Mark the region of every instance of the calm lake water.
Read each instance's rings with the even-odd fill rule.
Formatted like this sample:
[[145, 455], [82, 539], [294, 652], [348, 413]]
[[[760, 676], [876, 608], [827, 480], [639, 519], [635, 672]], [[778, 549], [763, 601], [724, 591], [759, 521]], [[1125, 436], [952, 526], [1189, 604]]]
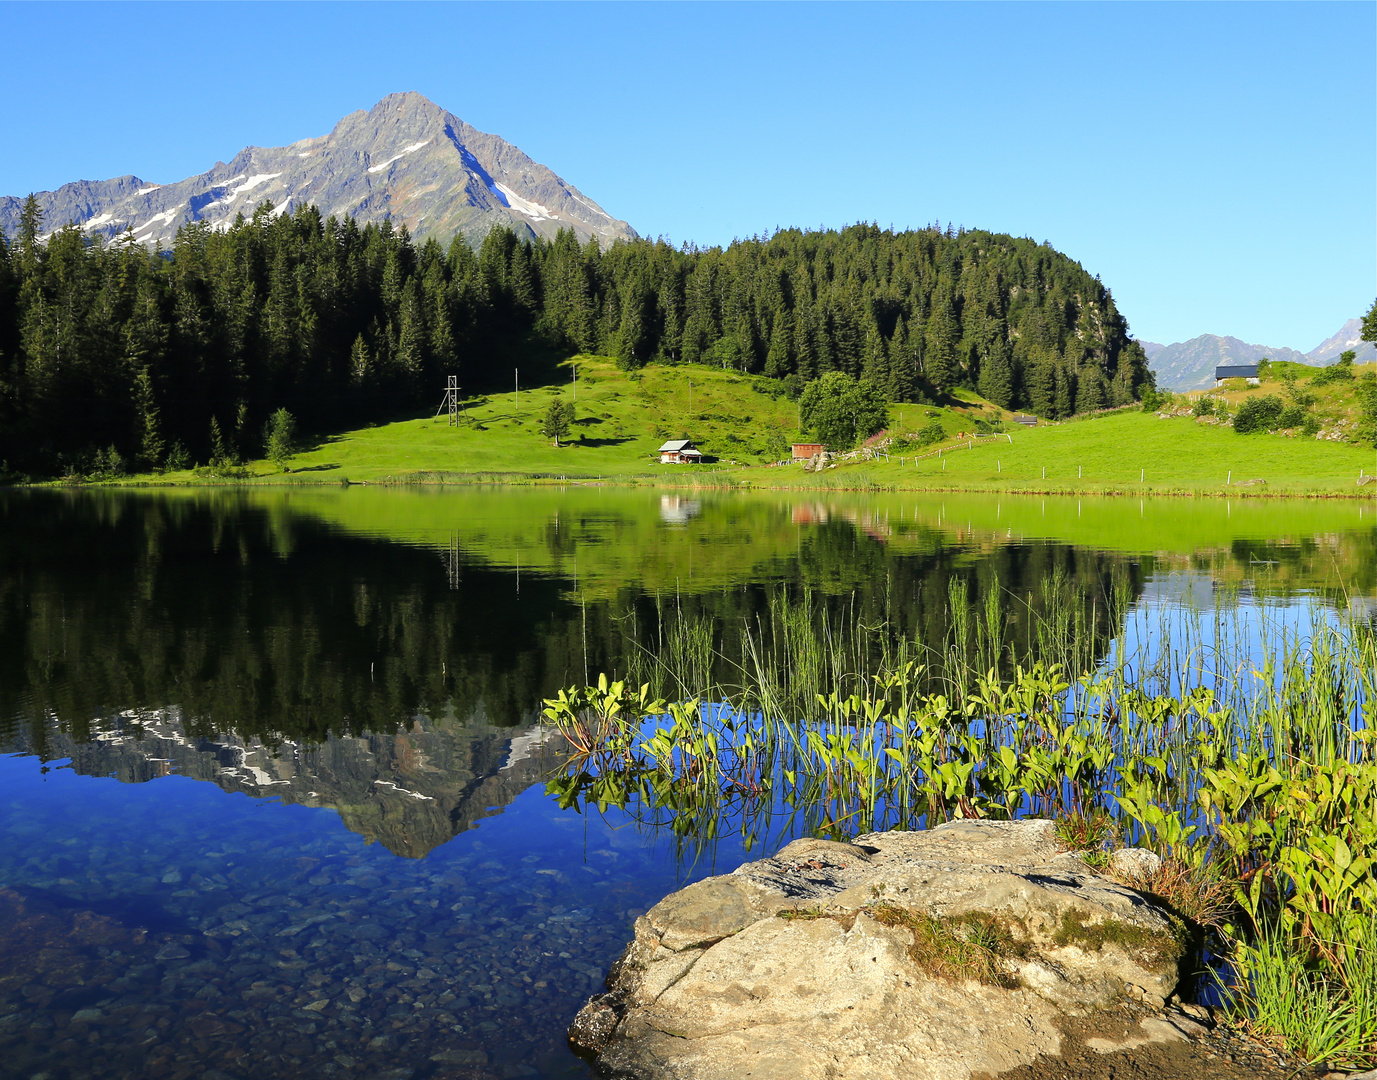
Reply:
[[[1377, 610], [1377, 514], [1372, 503], [691, 495], [601, 489], [414, 491], [351, 488], [250, 492], [0, 492], [0, 1075], [50, 1078], [313, 1077], [466, 1078], [587, 1076], [563, 1044], [566, 1025], [628, 938], [634, 918], [671, 889], [773, 851], [798, 827], [785, 819], [743, 833], [725, 821], [716, 840], [677, 836], [626, 810], [561, 810], [544, 789], [561, 749], [536, 723], [542, 698], [589, 676], [634, 671], [674, 620], [712, 626], [715, 677], [740, 656], [742, 627], [769, 621], [771, 606], [807, 594], [863, 638], [881, 623], [922, 644], [945, 640], [950, 582], [965, 581], [976, 604], [990, 588], [1028, 601], [1009, 616], [1009, 640], [1028, 646], [1045, 582], [1059, 579], [1092, 612], [1109, 587], [1127, 590], [1136, 611], [1203, 612], [1219, 604], [1282, 614], [1279, 626], [1316, 616], [1372, 618]], [[1106, 656], [1126, 630], [1090, 615], [1096, 655]]]

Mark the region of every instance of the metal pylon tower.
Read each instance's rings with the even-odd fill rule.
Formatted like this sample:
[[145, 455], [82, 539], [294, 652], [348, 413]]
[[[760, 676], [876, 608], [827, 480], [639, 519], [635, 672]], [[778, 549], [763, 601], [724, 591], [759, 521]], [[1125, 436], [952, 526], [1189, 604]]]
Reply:
[[447, 377], [447, 383], [445, 397], [436, 415], [447, 409], [449, 426], [453, 427], [458, 425], [459, 402], [457, 376], [451, 375]]

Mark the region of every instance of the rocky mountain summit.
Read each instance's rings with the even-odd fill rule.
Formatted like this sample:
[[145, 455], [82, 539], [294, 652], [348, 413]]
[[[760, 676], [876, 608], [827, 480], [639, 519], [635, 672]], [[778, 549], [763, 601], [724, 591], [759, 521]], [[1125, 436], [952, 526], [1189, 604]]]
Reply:
[[1059, 851], [1051, 821], [956, 821], [922, 833], [896, 832], [860, 836], [853, 844], [806, 838], [728, 875], [708, 878], [670, 895], [636, 921], [635, 938], [608, 974], [609, 993], [593, 998], [576, 1018], [569, 1037], [608, 1074], [640, 1080], [725, 1080], [743, 1077], [801, 1080], [958, 1080], [1015, 1069], [1061, 1051], [1063, 1021], [1135, 1003], [1142, 1012], [1133, 1030], [1093, 1045], [1099, 1053], [1197, 1035], [1200, 1027], [1159, 1013], [1176, 986], [1183, 941], [1178, 923], [1146, 896], [1093, 873], [1079, 857]]
[[[276, 148], [248, 147], [202, 174], [165, 185], [128, 175], [105, 181], [80, 181], [37, 195], [48, 231], [74, 221], [88, 233], [111, 239], [130, 230], [140, 243], [170, 247], [179, 226], [204, 221], [217, 230], [226, 228], [241, 214], [248, 218], [265, 199], [277, 215], [311, 203], [325, 216], [354, 217], [359, 223], [389, 221], [407, 227], [414, 238], [436, 237], [444, 243], [457, 234], [476, 244], [495, 224], [504, 224], [529, 237], [553, 237], [560, 228], [572, 228], [582, 241], [594, 236], [603, 244], [637, 234], [556, 174], [498, 136], [478, 131], [416, 92], [391, 94], [372, 108], [345, 116], [329, 134]], [[12, 237], [18, 230], [23, 197], [0, 196], [0, 231]]]

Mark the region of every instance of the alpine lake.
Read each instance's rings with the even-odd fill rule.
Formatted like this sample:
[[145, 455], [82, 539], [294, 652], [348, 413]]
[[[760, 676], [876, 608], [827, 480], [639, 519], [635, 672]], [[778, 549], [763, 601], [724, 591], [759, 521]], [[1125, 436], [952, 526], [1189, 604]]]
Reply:
[[957, 594], [976, 612], [998, 611], [1007, 656], [1033, 657], [1055, 606], [1076, 611], [1077, 646], [1092, 663], [1166, 647], [1167, 627], [1191, 623], [1208, 638], [1224, 612], [1250, 656], [1273, 635], [1373, 620], [1377, 609], [1377, 503], [1365, 501], [993, 497], [644, 491], [595, 486], [523, 488], [332, 488], [0, 491], [0, 1076], [45, 1080], [300, 1077], [442, 1080], [589, 1076], [565, 1042], [566, 1027], [631, 936], [633, 920], [671, 890], [768, 854], [799, 834], [867, 831], [861, 819], [825, 818], [780, 801], [726, 803], [707, 819], [567, 785], [568, 741], [540, 721], [543, 700], [607, 673], [676, 697], [737, 684], [762, 642], [791, 662], [770, 628], [801, 608], [834, 650], [862, 667], [899, 640], [917, 658], [949, 648]]

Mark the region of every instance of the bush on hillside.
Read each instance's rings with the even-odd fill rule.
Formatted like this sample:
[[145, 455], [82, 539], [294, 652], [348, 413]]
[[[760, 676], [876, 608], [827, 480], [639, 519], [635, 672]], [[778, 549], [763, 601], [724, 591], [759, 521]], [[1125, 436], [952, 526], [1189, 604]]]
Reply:
[[1167, 390], [1147, 389], [1142, 396], [1142, 406], [1144, 412], [1154, 413], [1170, 407], [1175, 399], [1173, 393]]
[[1310, 379], [1310, 386], [1321, 386], [1344, 381], [1351, 381], [1355, 378], [1353, 368], [1356, 353], [1351, 350], [1345, 350], [1340, 356], [1338, 361], [1333, 365], [1322, 369]]
[[1291, 429], [1301, 427], [1308, 412], [1303, 406], [1293, 404], [1285, 407], [1277, 420], [1277, 427], [1284, 429]]
[[1362, 411], [1358, 431], [1359, 440], [1377, 446], [1377, 373], [1367, 372], [1360, 381], [1357, 390], [1357, 399]]
[[945, 428], [934, 418], [926, 425], [914, 434], [912, 441], [914, 445], [921, 447], [932, 445], [946, 438]]
[[1234, 418], [1233, 426], [1236, 433], [1243, 434], [1272, 430], [1280, 424], [1285, 408], [1281, 399], [1273, 394], [1247, 398], [1239, 406]]
[[1214, 399], [1208, 396], [1201, 396], [1194, 401], [1191, 409], [1192, 415], [1197, 417], [1214, 415], [1215, 410], [1215, 403]]

